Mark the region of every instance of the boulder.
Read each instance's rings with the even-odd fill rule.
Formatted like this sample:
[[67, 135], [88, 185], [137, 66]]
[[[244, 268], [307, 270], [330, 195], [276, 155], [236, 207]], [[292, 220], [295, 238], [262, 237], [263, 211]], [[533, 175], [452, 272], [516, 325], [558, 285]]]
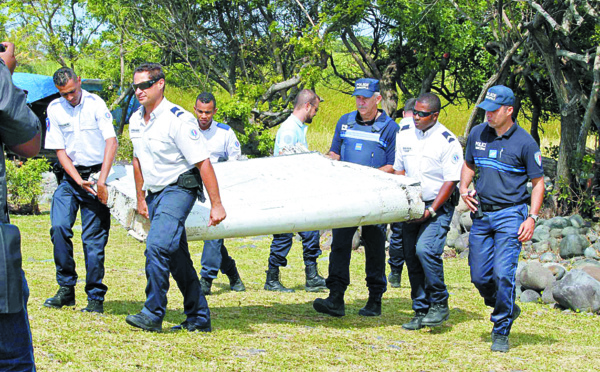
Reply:
[[597, 261], [593, 259], [584, 258], [586, 259], [581, 259], [574, 262], [573, 261], [572, 267], [575, 268], [580, 269], [587, 266], [600, 267], [600, 262]]
[[547, 253], [543, 253], [539, 258], [539, 260], [541, 263], [545, 263], [556, 262], [558, 258], [557, 257], [553, 252], [545, 252]]
[[547, 263], [543, 265], [546, 268], [550, 270], [556, 279], [557, 281], [562, 279], [566, 273], [567, 272], [566, 267], [562, 265], [554, 262], [550, 263]]
[[549, 243], [552, 251], [557, 252], [559, 251], [560, 246], [560, 242], [558, 239], [550, 237], [548, 240]]
[[522, 286], [526, 289], [531, 289], [537, 291], [541, 291], [547, 287], [556, 280], [554, 276], [550, 270], [538, 262], [530, 262], [520, 273], [520, 281]]
[[549, 233], [551, 238], [562, 238], [563, 234], [562, 233], [563, 229], [551, 229]]
[[575, 214], [577, 215], [573, 215], [568, 218], [572, 226], [577, 228], [584, 227], [585, 221], [582, 217], [581, 215]]
[[580, 229], [579, 227], [579, 232], [581, 235], [585, 235], [589, 232], [591, 231], [589, 227], [581, 227]]
[[460, 217], [460, 223], [463, 229], [463, 231], [467, 232], [470, 231], [473, 222], [471, 218], [471, 213], [469, 212], [464, 212]]
[[468, 248], [468, 241], [469, 233], [467, 232], [462, 234], [455, 240], [454, 247], [457, 253], [459, 254]]
[[570, 220], [564, 217], [558, 216], [550, 219], [543, 225], [552, 228], [558, 228], [562, 229], [566, 227], [571, 226], [571, 224]]
[[451, 228], [448, 233], [446, 239], [446, 246], [453, 248], [454, 248], [456, 239], [460, 236], [460, 232], [458, 230], [454, 229]]
[[592, 245], [597, 251], [600, 251], [600, 241], [598, 241], [596, 242]]
[[516, 280], [520, 287], [520, 275], [522, 271], [527, 265], [528, 264], [523, 261], [519, 261], [517, 265], [516, 273], [515, 278], [516, 276]]
[[534, 251], [537, 253], [542, 253], [547, 252], [551, 250], [550, 243], [547, 241], [542, 241], [544, 242], [533, 243], [532, 246], [533, 251]]
[[535, 291], [530, 289], [525, 289], [527, 290], [523, 291], [519, 297], [521, 302], [537, 302], [540, 297], [541, 297], [539, 293]]
[[458, 257], [460, 258], [458, 259], [468, 259], [469, 254], [469, 250], [468, 248], [466, 249], [460, 253]]
[[587, 273], [582, 270], [577, 269], [573, 269], [566, 274], [564, 278], [555, 285], [552, 292], [554, 299], [563, 307], [582, 312], [592, 312], [597, 313], [600, 309], [600, 282], [595, 279]]
[[553, 288], [556, 286], [557, 282], [553, 282], [553, 283], [543, 290], [541, 297], [542, 301], [546, 304], [552, 304], [556, 303], [556, 301], [553, 296]]
[[542, 225], [534, 230], [534, 232], [531, 241], [534, 243], [543, 241], [547, 241], [550, 237], [550, 231], [547, 227], [546, 225]]
[[600, 267], [592, 266], [585, 266], [580, 269], [585, 272], [591, 276], [595, 279], [599, 281], [600, 281]]
[[573, 227], [574, 226], [569, 226], [564, 228], [563, 228], [561, 232], [562, 232], [562, 236], [565, 237], [565, 236], [579, 234], [579, 228]]
[[593, 259], [597, 260], [600, 259], [600, 255], [599, 257], [598, 254], [596, 250], [592, 245], [584, 250], [584, 255], [586, 258]]
[[566, 258], [570, 258], [579, 256], [583, 256], [584, 249], [590, 245], [587, 240], [584, 236], [578, 235], [566, 235], [562, 240], [560, 244], [560, 253], [561, 257]]
[[589, 243], [596, 243], [598, 240], [598, 234], [594, 231], [590, 231], [586, 234], [586, 238], [591, 242]]
[[458, 230], [459, 234], [462, 233], [462, 228], [460, 224], [460, 217], [462, 213], [455, 209], [450, 225], [450, 229]]

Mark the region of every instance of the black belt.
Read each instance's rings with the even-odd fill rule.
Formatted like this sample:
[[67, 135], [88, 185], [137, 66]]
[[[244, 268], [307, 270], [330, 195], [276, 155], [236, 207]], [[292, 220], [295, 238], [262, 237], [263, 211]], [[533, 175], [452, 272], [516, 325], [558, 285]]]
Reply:
[[95, 173], [100, 171], [102, 167], [102, 164], [95, 164], [97, 165], [87, 166], [75, 166], [75, 167], [80, 174], [83, 172], [84, 173]]
[[524, 203], [517, 203], [497, 204], [483, 204], [482, 202], [481, 206], [481, 210], [484, 212], [493, 212], [501, 210], [507, 208], [519, 205]]

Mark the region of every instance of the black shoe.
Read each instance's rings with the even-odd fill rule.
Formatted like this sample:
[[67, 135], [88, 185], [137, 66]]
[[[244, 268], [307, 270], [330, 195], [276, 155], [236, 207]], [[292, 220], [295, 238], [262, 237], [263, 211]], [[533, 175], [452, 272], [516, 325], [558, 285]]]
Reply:
[[414, 316], [408, 323], [402, 324], [402, 328], [409, 330], [417, 330], [423, 328], [422, 322], [423, 318], [427, 315], [425, 312], [420, 311], [416, 311]]
[[448, 320], [449, 316], [449, 310], [447, 300], [442, 302], [432, 304], [426, 316], [422, 320], [422, 325], [424, 326], [433, 327], [441, 325], [444, 321]]
[[236, 267], [234, 267], [234, 269], [232, 273], [227, 275], [229, 279], [230, 284], [230, 288], [232, 291], [241, 292], [245, 291], [246, 289], [239, 275], [239, 273]]
[[43, 305], [47, 307], [56, 308], [61, 308], [64, 306], [75, 306], [75, 291], [74, 286], [60, 286], [55, 296], [47, 299]]
[[130, 325], [142, 329], [146, 331], [155, 332], [162, 332], [162, 321], [153, 321], [145, 314], [140, 312], [140, 313], [133, 315], [128, 315], [126, 318], [126, 322]]
[[279, 267], [269, 268], [266, 272], [267, 276], [266, 277], [266, 282], [264, 286], [264, 290], [283, 292], [287, 293], [296, 292], [292, 289], [284, 287], [279, 280]]
[[498, 352], [508, 352], [510, 347], [509, 346], [509, 336], [507, 335], [502, 335], [493, 333], [492, 336], [493, 342], [491, 347], [491, 351]]
[[313, 308], [318, 312], [326, 314], [337, 317], [345, 316], [344, 293], [331, 291], [328, 298], [324, 299], [318, 298], [313, 303]]
[[381, 300], [382, 294], [369, 294], [369, 298], [367, 303], [364, 307], [360, 309], [358, 314], [362, 316], [381, 316]]
[[211, 325], [209, 320], [208, 324], [201, 325], [190, 322], [189, 323], [187, 320], [178, 325], [171, 328], [171, 331], [179, 331], [186, 330], [189, 332], [211, 332], [212, 330]]
[[402, 271], [392, 269], [388, 277], [388, 280], [392, 288], [400, 288], [401, 286], [401, 275]]
[[200, 277], [200, 282], [201, 288], [203, 292], [204, 296], [206, 296], [211, 294], [212, 278], [208, 278]]
[[104, 311], [103, 305], [103, 301], [99, 300], [90, 299], [89, 298], [87, 307], [81, 310], [83, 312], [88, 312], [103, 313]]
[[[516, 304], [515, 303], [512, 318], [513, 322], [520, 316], [521, 312], [521, 308]], [[494, 333], [492, 329], [491, 336], [492, 342], [494, 342], [496, 337], [499, 334]]]
[[314, 265], [309, 265], [305, 267], [305, 273], [306, 279], [305, 286], [305, 290], [311, 292], [316, 292], [321, 291], [327, 289], [325, 279], [319, 275], [318, 270], [316, 262]]

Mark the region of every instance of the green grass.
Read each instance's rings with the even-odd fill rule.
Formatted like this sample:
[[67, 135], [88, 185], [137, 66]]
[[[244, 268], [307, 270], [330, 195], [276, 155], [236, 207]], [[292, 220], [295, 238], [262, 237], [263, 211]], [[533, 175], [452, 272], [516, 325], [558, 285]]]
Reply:
[[[282, 270], [282, 282], [297, 291], [291, 295], [263, 291], [270, 241], [268, 237], [226, 240], [226, 245], [237, 263], [248, 291], [241, 293], [229, 292], [227, 277], [220, 275], [213, 285], [214, 294], [207, 298], [212, 315], [213, 333], [207, 334], [171, 333], [148, 333], [134, 329], [125, 323], [126, 315], [139, 312], [145, 299], [144, 245], [130, 238], [114, 220], [109, 243], [106, 249], [106, 283], [109, 289], [106, 298], [104, 316], [79, 312], [87, 304], [84, 289], [85, 270], [79, 231], [75, 230], [75, 257], [81, 282], [76, 286], [77, 302], [76, 308], [48, 309], [41, 304], [56, 291], [52, 246], [49, 236], [49, 215], [23, 217], [15, 216], [11, 219], [22, 231], [23, 266], [30, 286], [29, 312], [38, 371], [262, 371], [266, 370], [357, 371], [418, 370], [438, 371], [487, 370], [506, 371], [517, 370], [542, 371], [566, 368], [570, 370], [595, 370], [600, 363], [600, 337], [598, 333], [598, 317], [584, 314], [565, 314], [546, 305], [522, 303], [523, 313], [514, 326], [511, 337], [512, 349], [508, 354], [491, 353], [489, 312], [470, 281], [466, 260], [450, 259], [445, 261], [446, 282], [449, 288], [451, 313], [450, 320], [442, 327], [411, 332], [400, 328], [412, 315], [408, 280], [405, 271], [400, 289], [389, 288], [384, 296], [382, 317], [364, 318], [356, 315], [367, 299], [364, 277], [364, 253], [354, 251], [351, 266], [351, 283], [346, 298], [346, 316], [338, 319], [318, 314], [312, 308], [312, 300], [323, 295], [303, 291], [304, 273], [300, 243], [296, 241], [288, 257], [290, 265]], [[166, 329], [183, 321], [181, 293], [172, 281], [167, 314], [162, 328]], [[200, 268], [201, 242], [191, 242], [190, 249], [196, 268]], [[327, 273], [329, 251], [325, 251], [319, 262], [321, 273]]]

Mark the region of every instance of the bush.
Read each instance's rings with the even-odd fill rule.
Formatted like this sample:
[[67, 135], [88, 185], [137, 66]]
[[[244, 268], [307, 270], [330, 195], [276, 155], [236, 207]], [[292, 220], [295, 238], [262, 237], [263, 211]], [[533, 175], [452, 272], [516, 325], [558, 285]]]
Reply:
[[13, 213], [26, 214], [35, 214], [39, 213], [38, 198], [42, 191], [42, 174], [50, 169], [50, 165], [45, 157], [40, 159], [31, 159], [24, 162], [17, 160], [6, 162], [6, 175], [8, 195], [8, 201], [9, 208]]
[[122, 135], [118, 136], [118, 144], [119, 144], [116, 156], [115, 155], [115, 160], [120, 163], [124, 163], [131, 164], [133, 157], [133, 146], [132, 142], [129, 137], [129, 133], [128, 130], [124, 130]]

